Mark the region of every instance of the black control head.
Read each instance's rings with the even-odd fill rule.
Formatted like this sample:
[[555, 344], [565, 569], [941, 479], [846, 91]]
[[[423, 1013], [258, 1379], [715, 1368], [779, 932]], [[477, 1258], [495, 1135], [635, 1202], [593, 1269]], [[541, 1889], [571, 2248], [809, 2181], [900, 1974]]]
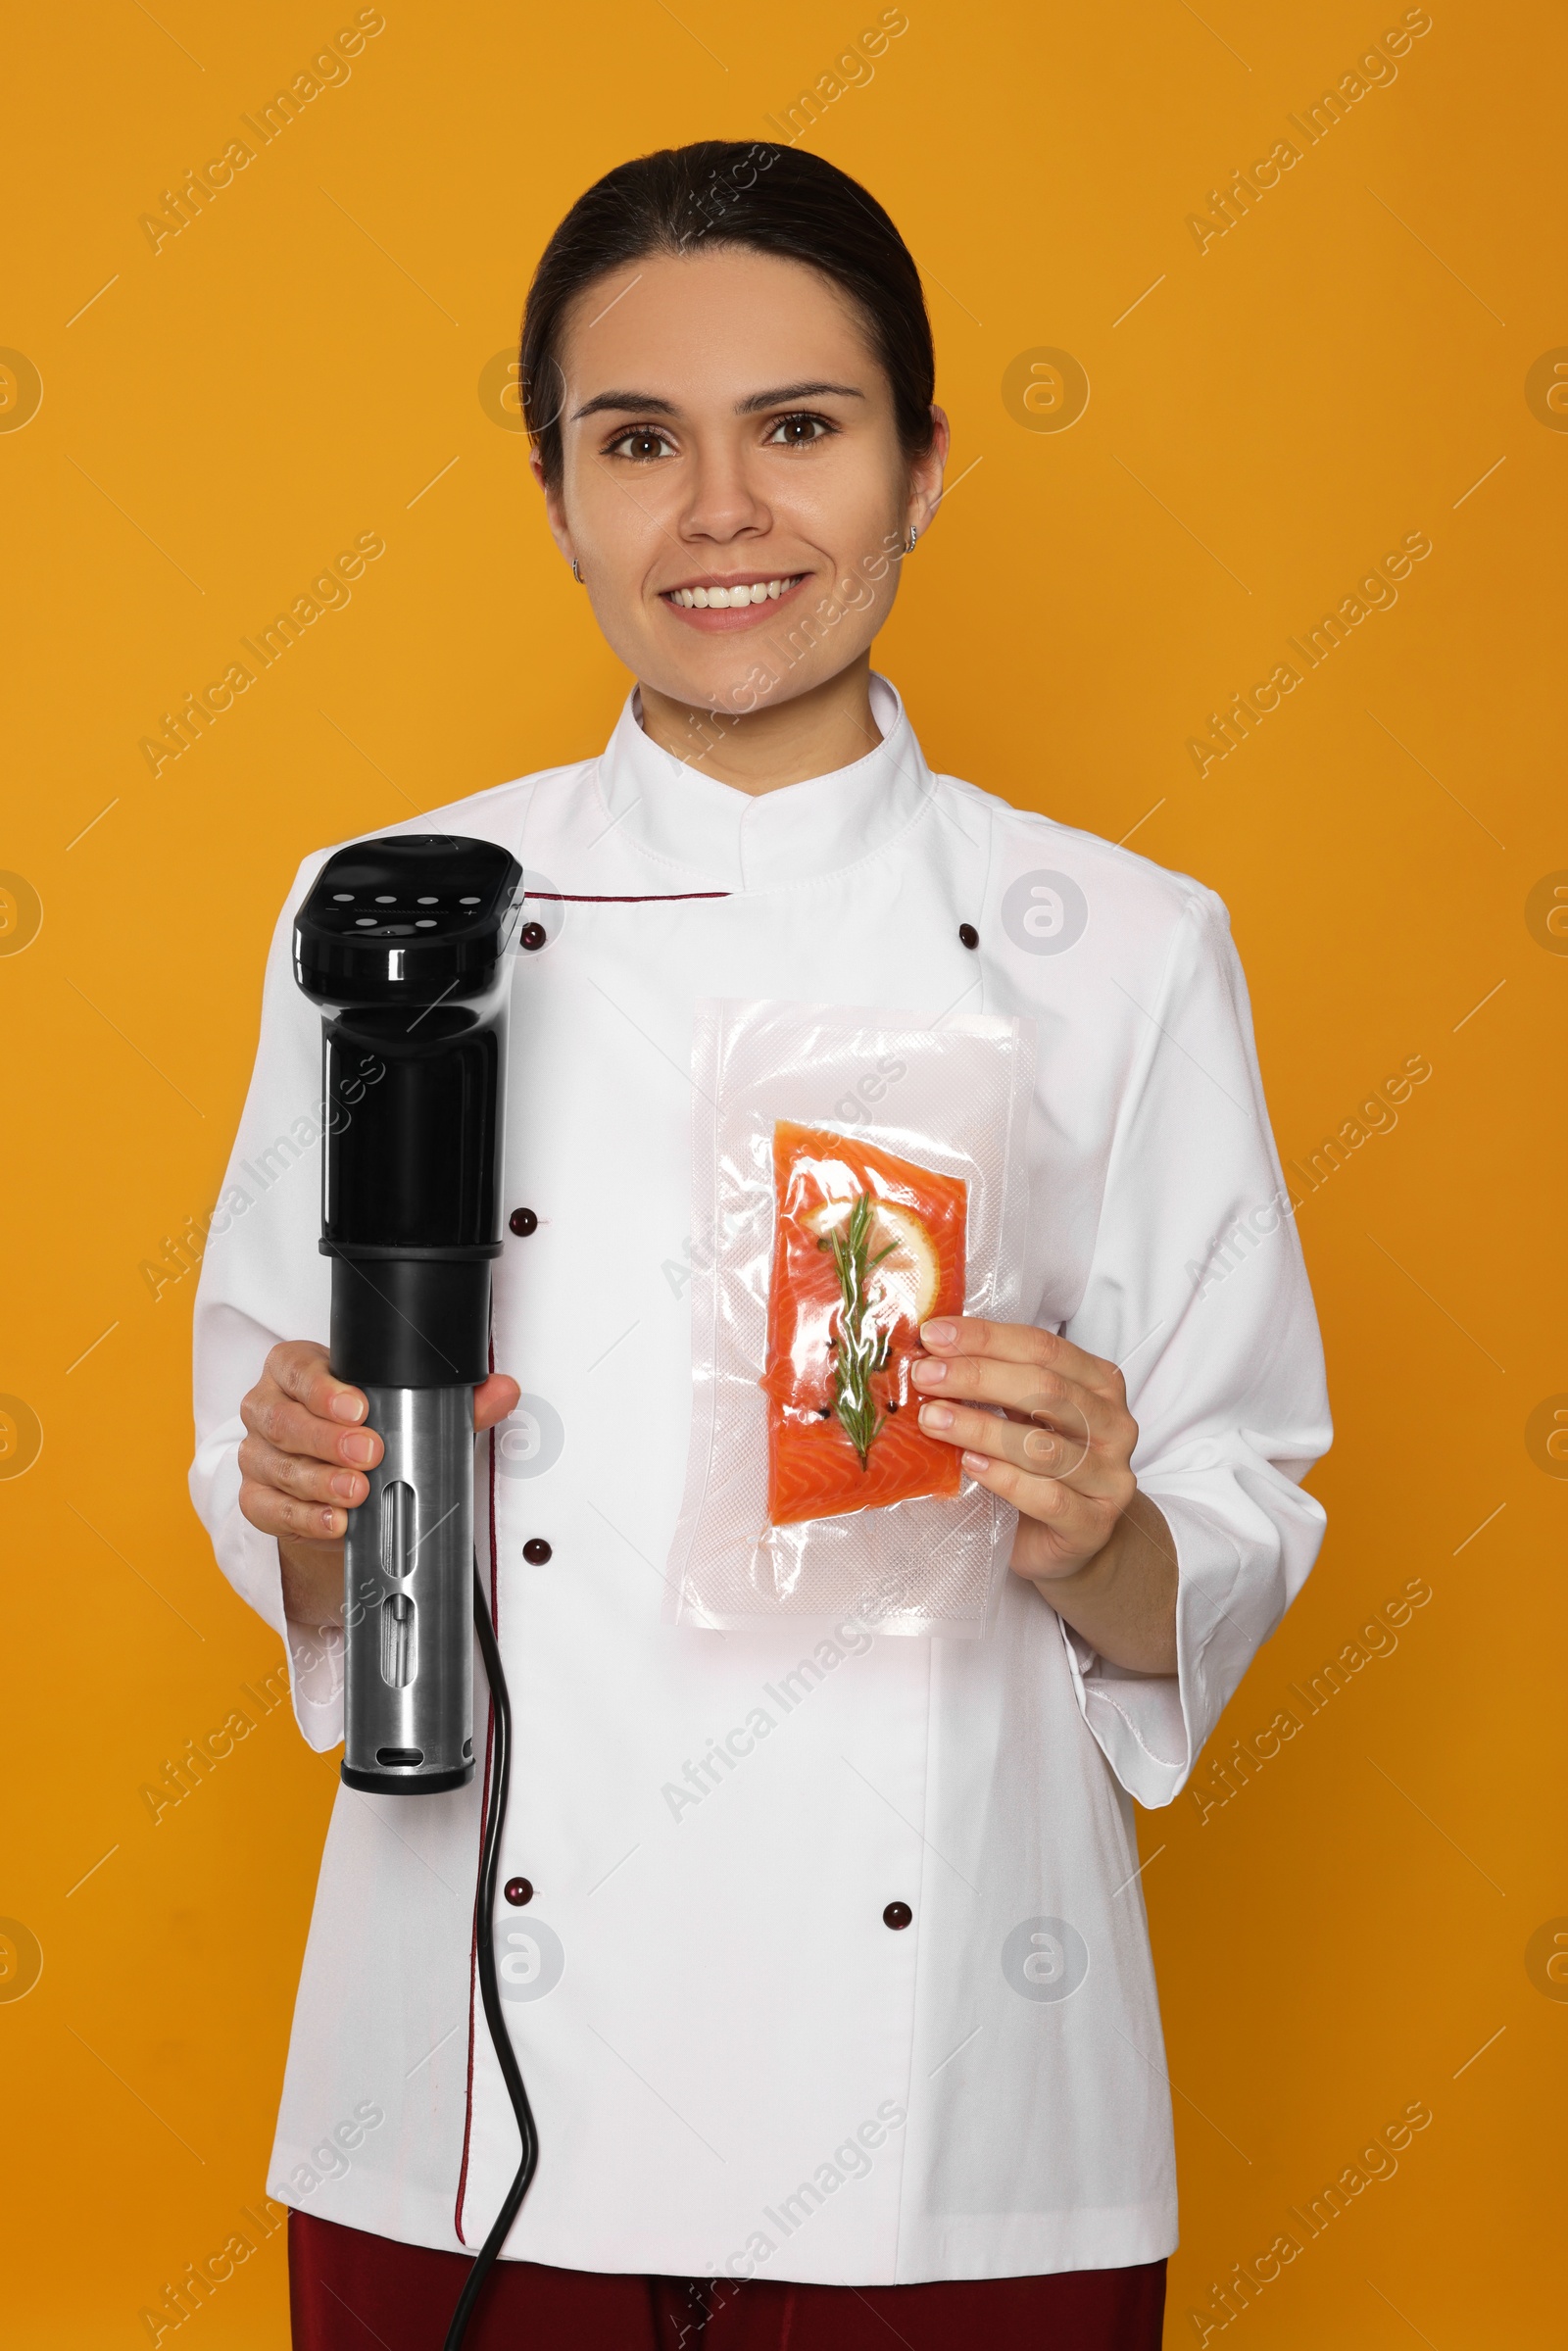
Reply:
[[307, 996], [322, 1006], [465, 1004], [489, 996], [514, 946], [523, 907], [521, 866], [500, 845], [465, 836], [398, 835], [352, 844], [330, 857], [297, 914], [294, 935], [294, 977]]

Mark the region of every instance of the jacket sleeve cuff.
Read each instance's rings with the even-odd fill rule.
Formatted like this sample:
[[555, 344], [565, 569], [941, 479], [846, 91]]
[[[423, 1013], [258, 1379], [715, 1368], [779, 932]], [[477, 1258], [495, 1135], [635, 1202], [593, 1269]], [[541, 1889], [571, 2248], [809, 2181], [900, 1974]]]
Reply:
[[1175, 1800], [1259, 1645], [1274, 1630], [1316, 1554], [1326, 1521], [1321, 1506], [1284, 1475], [1273, 1473], [1278, 1485], [1263, 1512], [1243, 1490], [1232, 1497], [1240, 1506], [1229, 1525], [1209, 1498], [1141, 1481], [1170, 1527], [1177, 1557], [1177, 1674], [1146, 1677], [1111, 1664], [1060, 1618], [1075, 1693], [1088, 1728], [1128, 1794], [1147, 1809], [1162, 1808]]
[[275, 1539], [255, 1528], [239, 1510], [237, 1450], [244, 1429], [237, 1421], [215, 1432], [197, 1457], [190, 1481], [202, 1516], [214, 1530], [214, 1548], [221, 1570], [237, 1593], [279, 1636], [287, 1659], [293, 1710], [298, 1728], [312, 1751], [326, 1752], [343, 1739], [343, 1633], [339, 1627], [311, 1628], [287, 1619], [284, 1610], [281, 1570]]

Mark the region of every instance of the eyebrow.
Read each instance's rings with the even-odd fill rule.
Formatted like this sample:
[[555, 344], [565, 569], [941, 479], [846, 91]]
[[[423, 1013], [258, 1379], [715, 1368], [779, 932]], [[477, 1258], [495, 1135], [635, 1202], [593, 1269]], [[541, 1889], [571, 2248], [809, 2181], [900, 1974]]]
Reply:
[[736, 414], [744, 416], [760, 412], [775, 406], [804, 399], [830, 395], [864, 399], [864, 393], [857, 387], [822, 381], [805, 381], [762, 392], [737, 404]]
[[[680, 413], [674, 403], [659, 396], [626, 390], [611, 390], [594, 397], [573, 414], [571, 421], [578, 421], [598, 414], [636, 414], [674, 418]], [[757, 414], [787, 403], [814, 397], [833, 396], [865, 399], [865, 393], [858, 387], [822, 381], [808, 381], [765, 390], [736, 404], [735, 415], [742, 416]]]

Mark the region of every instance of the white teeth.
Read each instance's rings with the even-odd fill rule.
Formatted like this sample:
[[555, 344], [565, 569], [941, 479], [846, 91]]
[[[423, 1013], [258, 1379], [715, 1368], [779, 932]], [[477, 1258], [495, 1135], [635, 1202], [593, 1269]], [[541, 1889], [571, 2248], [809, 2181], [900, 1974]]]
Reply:
[[671, 592], [670, 600], [687, 609], [734, 609], [777, 599], [795, 586], [804, 575], [789, 575], [767, 581], [737, 585], [733, 587], [684, 588]]

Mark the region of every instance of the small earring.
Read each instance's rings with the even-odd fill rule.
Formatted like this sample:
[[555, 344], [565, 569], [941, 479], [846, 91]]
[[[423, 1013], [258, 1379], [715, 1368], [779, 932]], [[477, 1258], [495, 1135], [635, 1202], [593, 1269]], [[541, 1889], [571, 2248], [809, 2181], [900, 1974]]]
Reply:
[[912, 553], [915, 547], [917, 535], [916, 527], [910, 524], [909, 533], [906, 553]]
[[581, 573], [577, 560], [574, 556], [571, 560], [571, 569], [574, 580], [577, 584], [582, 585]]

